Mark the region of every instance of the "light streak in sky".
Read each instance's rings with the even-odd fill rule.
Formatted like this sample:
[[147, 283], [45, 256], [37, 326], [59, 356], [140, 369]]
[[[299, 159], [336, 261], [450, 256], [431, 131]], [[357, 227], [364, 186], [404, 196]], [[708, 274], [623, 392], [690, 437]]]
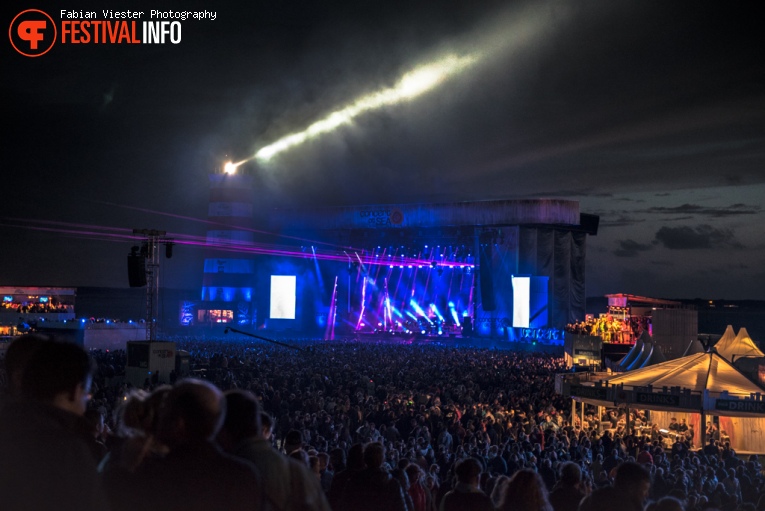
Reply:
[[266, 163], [280, 153], [321, 135], [352, 124], [357, 117], [365, 113], [411, 100], [439, 86], [472, 68], [492, 62], [507, 66], [515, 54], [523, 53], [526, 58], [537, 47], [535, 43], [556, 32], [571, 16], [571, 9], [563, 3], [551, 3], [539, 1], [521, 9], [509, 9], [498, 12], [490, 20], [475, 29], [470, 36], [462, 41], [461, 48], [407, 72], [392, 86], [375, 91], [358, 98], [321, 118], [302, 130], [291, 133], [270, 144], [260, 148], [254, 155], [236, 163], [228, 163], [226, 170], [232, 173], [238, 166], [255, 159], [262, 163]]
[[[321, 120], [315, 122], [302, 131], [290, 134], [258, 150], [254, 157], [261, 161], [267, 161], [279, 153], [319, 135], [333, 131], [342, 126], [351, 124], [356, 117], [367, 112], [410, 100], [434, 88], [449, 79], [461, 73], [479, 60], [477, 54], [463, 56], [449, 55], [432, 63], [419, 67], [405, 74], [394, 86], [377, 91], [362, 97], [350, 104], [329, 114]], [[232, 165], [238, 166], [249, 160], [245, 160]]]

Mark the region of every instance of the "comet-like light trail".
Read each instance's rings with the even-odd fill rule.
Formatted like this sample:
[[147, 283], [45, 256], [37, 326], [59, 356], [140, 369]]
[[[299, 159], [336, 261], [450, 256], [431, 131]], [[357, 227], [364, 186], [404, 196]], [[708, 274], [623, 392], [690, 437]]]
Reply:
[[238, 166], [254, 158], [260, 161], [266, 162], [279, 153], [319, 135], [333, 131], [342, 126], [351, 124], [356, 117], [367, 112], [410, 100], [434, 88], [440, 84], [462, 72], [479, 60], [478, 56], [474, 54], [464, 56], [450, 55], [407, 73], [393, 86], [369, 94], [315, 122], [302, 131], [290, 134], [258, 150], [254, 156], [237, 163], [228, 163], [226, 171], [230, 173]]
[[[464, 72], [472, 67], [501, 55], [510, 55], [523, 49], [527, 53], [533, 42], [554, 30], [569, 17], [569, 10], [563, 5], [549, 6], [546, 2], [540, 1], [520, 11], [507, 11], [500, 13], [470, 39], [470, 50], [450, 53], [439, 59], [415, 68], [401, 77], [394, 85], [368, 94], [330, 113], [301, 131], [289, 134], [274, 142], [261, 148], [252, 156], [236, 163], [228, 162], [223, 170], [228, 173], [235, 173], [238, 166], [255, 159], [264, 164], [280, 153], [320, 135], [325, 134], [352, 123], [356, 117], [368, 112], [414, 99]], [[556, 21], [550, 22], [551, 8], [555, 12]]]

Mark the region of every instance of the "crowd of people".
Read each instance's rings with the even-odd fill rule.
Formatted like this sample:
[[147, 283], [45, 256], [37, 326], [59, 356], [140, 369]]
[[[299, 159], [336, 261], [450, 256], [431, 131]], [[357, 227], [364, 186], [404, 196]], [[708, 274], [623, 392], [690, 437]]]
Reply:
[[7, 302], [0, 302], [0, 308], [22, 314], [40, 314], [63, 313], [70, 313], [74, 310], [72, 305], [66, 305], [54, 302], [40, 303], [29, 303]]
[[565, 329], [568, 332], [583, 335], [588, 335], [600, 337], [606, 342], [617, 343], [634, 343], [640, 336], [642, 332], [651, 330], [650, 318], [646, 317], [632, 316], [623, 318], [619, 318], [609, 314], [602, 314], [598, 317], [590, 316], [584, 321], [568, 324]]
[[0, 414], [0, 509], [139, 509], [186, 510], [229, 509], [449, 511], [453, 510], [586, 511], [612, 510], [765, 511], [765, 480], [757, 456], [743, 458], [714, 438], [697, 451], [680, 435], [670, 449], [649, 436], [604, 430], [599, 424], [605, 417], [580, 423], [570, 416], [571, 403], [553, 391], [555, 374], [564, 370], [562, 359], [549, 355], [434, 345], [344, 342], [302, 343], [295, 348], [239, 339], [211, 340], [177, 339], [177, 347], [190, 353], [190, 377], [174, 375], [171, 383], [132, 388], [124, 380], [125, 351], [87, 353], [76, 346], [27, 335], [12, 343], [6, 355], [7, 387]]

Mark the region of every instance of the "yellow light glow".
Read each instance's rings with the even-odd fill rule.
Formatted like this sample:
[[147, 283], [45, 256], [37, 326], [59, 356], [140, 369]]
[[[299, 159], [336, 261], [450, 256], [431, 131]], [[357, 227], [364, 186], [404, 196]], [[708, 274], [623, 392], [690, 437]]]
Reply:
[[223, 169], [225, 173], [230, 174], [234, 174], [236, 171], [237, 165], [230, 161], [229, 161], [224, 164], [224, 165]]
[[444, 81], [462, 72], [479, 60], [475, 55], [458, 56], [453, 54], [444, 58], [416, 69], [404, 75], [394, 87], [386, 88], [362, 97], [349, 105], [331, 113], [324, 118], [315, 122], [303, 131], [288, 135], [271, 144], [260, 149], [255, 155], [258, 160], [267, 161], [277, 154], [318, 135], [330, 132], [342, 126], [350, 124], [356, 117], [366, 112], [409, 100], [432, 89]]

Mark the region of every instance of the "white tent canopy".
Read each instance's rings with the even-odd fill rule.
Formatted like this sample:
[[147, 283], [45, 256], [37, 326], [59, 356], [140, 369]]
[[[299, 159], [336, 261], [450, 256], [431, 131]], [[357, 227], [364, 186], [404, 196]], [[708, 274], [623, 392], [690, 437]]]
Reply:
[[762, 393], [763, 389], [752, 382], [724, 358], [717, 353], [713, 351], [708, 353], [699, 353], [638, 369], [606, 379], [610, 385], [617, 385], [622, 384], [626, 386], [641, 387], [651, 385], [655, 388], [668, 387], [678, 387], [696, 392], [702, 392], [706, 390], [712, 393], [719, 393], [726, 391], [732, 396], [743, 396], [747, 397], [754, 393]]
[[682, 356], [684, 357], [690, 355], [701, 353], [705, 352], [703, 344], [697, 339], [693, 339], [695, 340], [691, 340], [688, 346]]
[[745, 328], [741, 328], [736, 336], [732, 337], [729, 334], [729, 330], [732, 334], [733, 328], [729, 325], [724, 335], [715, 345], [716, 351], [728, 361], [733, 362], [737, 359], [744, 357], [765, 357], [765, 355], [757, 346], [751, 338]]

